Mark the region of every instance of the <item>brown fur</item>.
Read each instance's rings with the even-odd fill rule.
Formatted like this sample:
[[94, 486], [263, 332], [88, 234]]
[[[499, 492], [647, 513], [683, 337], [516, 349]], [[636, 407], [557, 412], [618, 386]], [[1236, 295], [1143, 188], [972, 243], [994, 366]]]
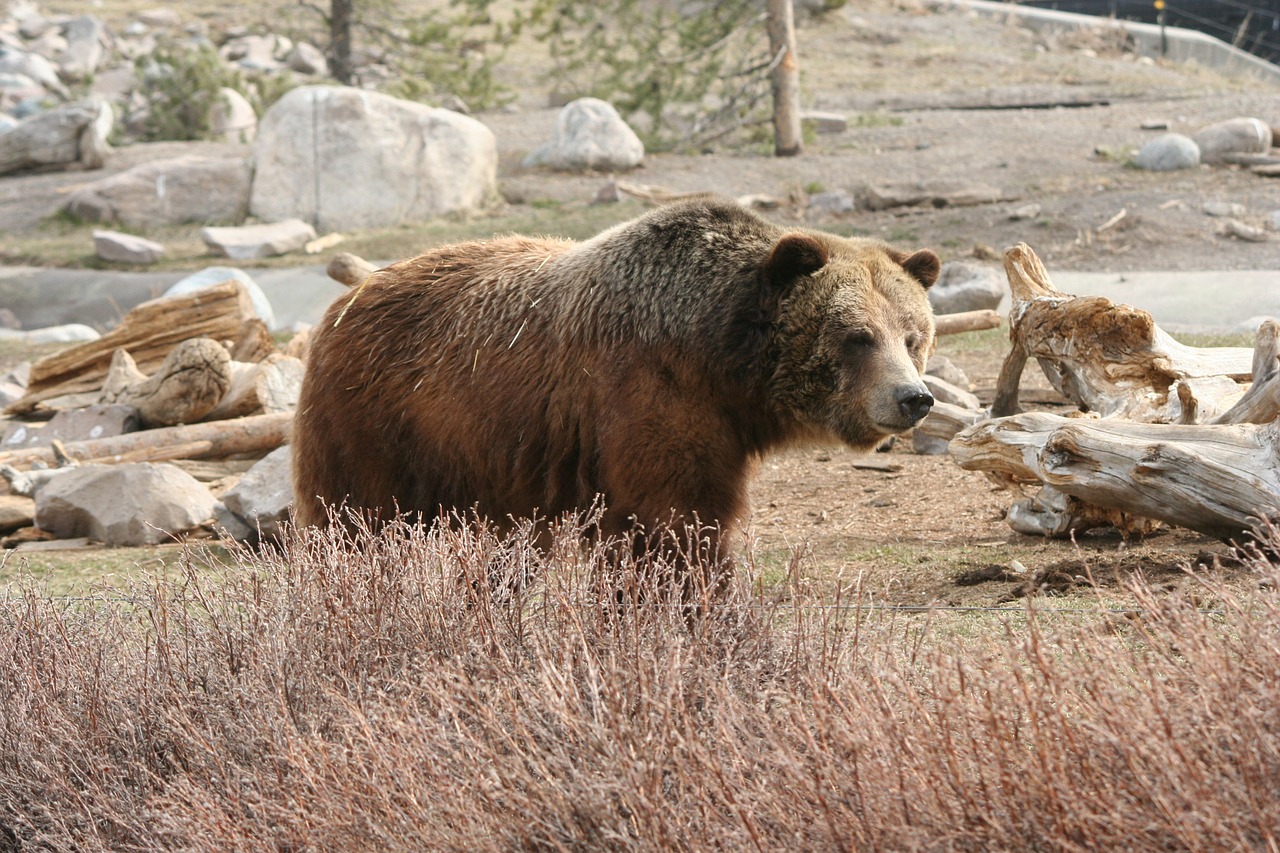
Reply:
[[726, 201], [700, 200], [657, 210], [583, 242], [515, 237], [443, 246], [384, 270], [335, 302], [314, 334], [293, 435], [297, 517], [301, 524], [325, 524], [327, 504], [343, 504], [377, 514], [470, 512], [498, 520], [583, 510], [603, 495], [605, 534], [671, 522], [699, 521], [731, 530], [747, 513], [746, 484], [760, 455], [791, 441], [834, 438], [864, 449], [909, 426], [892, 394], [916, 383], [933, 343], [933, 324], [924, 289], [937, 277], [938, 259], [929, 251], [907, 256], [878, 243], [806, 231], [785, 231]]

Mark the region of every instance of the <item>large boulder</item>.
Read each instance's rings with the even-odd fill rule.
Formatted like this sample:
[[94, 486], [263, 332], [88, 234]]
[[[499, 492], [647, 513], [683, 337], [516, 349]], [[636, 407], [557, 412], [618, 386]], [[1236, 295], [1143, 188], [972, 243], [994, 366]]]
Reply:
[[87, 185], [73, 193], [66, 204], [66, 211], [85, 220], [96, 222], [112, 222], [133, 228], [185, 223], [240, 223], [247, 214], [251, 175], [250, 163], [240, 158], [216, 158], [188, 155], [146, 163]]
[[117, 465], [84, 465], [58, 475], [42, 487], [36, 495], [36, 525], [59, 538], [88, 537], [110, 545], [121, 546], [155, 544], [191, 530], [213, 518], [216, 501], [207, 489], [187, 473], [172, 465], [144, 463]]
[[309, 85], [292, 90], [273, 105], [261, 119], [254, 148], [256, 164], [250, 207], [251, 214], [266, 222], [297, 218], [311, 222], [321, 232], [393, 225], [405, 221], [419, 221], [483, 206], [496, 196], [497, 144], [491, 131], [476, 120], [454, 112], [353, 88]]
[[936, 314], [940, 315], [987, 309], [996, 309], [1009, 289], [1004, 277], [994, 268], [970, 261], [960, 260], [948, 262], [942, 266], [937, 282], [928, 290], [928, 298]]
[[169, 287], [161, 296], [168, 297], [184, 295], [204, 290], [226, 281], [234, 279], [242, 284], [250, 297], [257, 315], [269, 328], [276, 328], [276, 323], [273, 307], [263, 290], [253, 278], [239, 268], [220, 266], [211, 266], [186, 276]]
[[632, 169], [640, 165], [644, 157], [644, 144], [609, 103], [595, 98], [581, 98], [567, 104], [558, 115], [552, 139], [529, 154], [523, 164], [527, 166], [545, 166], [549, 168], [574, 171], [589, 170], [611, 171]]
[[101, 168], [110, 149], [107, 140], [114, 122], [114, 116], [109, 104], [99, 99], [90, 99], [83, 102], [65, 105], [27, 118], [0, 137], [0, 175], [28, 168], [75, 164], [84, 169]]

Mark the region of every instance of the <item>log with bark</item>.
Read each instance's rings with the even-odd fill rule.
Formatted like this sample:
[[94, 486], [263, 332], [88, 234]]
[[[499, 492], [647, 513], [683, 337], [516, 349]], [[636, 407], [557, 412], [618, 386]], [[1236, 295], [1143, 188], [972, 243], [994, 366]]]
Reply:
[[191, 338], [208, 337], [218, 341], [231, 340], [234, 347], [244, 335], [258, 335], [258, 330], [250, 320], [255, 318], [252, 302], [242, 283], [232, 280], [191, 294], [162, 298], [143, 303], [127, 313], [118, 326], [97, 340], [77, 345], [45, 357], [32, 364], [26, 394], [7, 408], [10, 413], [30, 413], [47, 401], [67, 395], [97, 394], [102, 388], [116, 349], [127, 349], [143, 374], [154, 373], [177, 344]]
[[1026, 244], [1019, 244], [1005, 254], [1005, 267], [1011, 290], [1010, 330], [1011, 350], [1002, 367], [992, 408], [993, 418], [1019, 413], [1018, 387], [1027, 359], [1036, 358], [1052, 385], [1083, 411], [1140, 421], [1181, 423], [1209, 421], [1238, 400], [1252, 376], [1252, 352], [1246, 348], [1198, 348], [1182, 345], [1157, 326], [1148, 312], [1099, 297], [1081, 297], [1062, 293], [1053, 286], [1041, 261]]

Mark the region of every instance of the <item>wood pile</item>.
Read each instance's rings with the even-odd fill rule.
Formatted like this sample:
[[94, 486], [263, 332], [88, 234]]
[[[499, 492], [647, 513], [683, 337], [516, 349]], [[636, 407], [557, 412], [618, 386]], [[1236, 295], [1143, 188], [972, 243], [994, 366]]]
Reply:
[[[957, 432], [949, 449], [962, 468], [984, 471], [1018, 495], [1006, 518], [1018, 531], [1059, 537], [1107, 524], [1140, 535], [1166, 523], [1227, 540], [1248, 539], [1259, 520], [1280, 518], [1280, 329], [1270, 320], [1260, 327], [1255, 348], [1195, 348], [1178, 343], [1158, 326], [1147, 312], [1098, 297], [1079, 297], [1057, 291], [1037, 256], [1021, 243], [1006, 253], [1005, 267], [1011, 289], [1010, 350], [1002, 368], [990, 414]], [[1035, 358], [1054, 388], [1079, 409], [1070, 417], [1021, 410], [1018, 386], [1026, 363]]]
[[234, 279], [191, 294], [156, 299], [133, 308], [114, 329], [97, 340], [75, 345], [32, 363], [26, 393], [8, 406], [1, 424], [0, 465], [15, 473], [28, 468], [89, 462], [108, 463], [213, 458], [264, 454], [286, 442], [304, 366], [297, 354], [279, 353], [265, 324], [257, 318], [245, 287]]

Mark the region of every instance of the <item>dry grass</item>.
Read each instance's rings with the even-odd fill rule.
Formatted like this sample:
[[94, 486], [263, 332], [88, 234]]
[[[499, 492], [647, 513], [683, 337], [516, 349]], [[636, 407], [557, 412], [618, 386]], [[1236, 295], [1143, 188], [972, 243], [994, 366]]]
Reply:
[[1138, 613], [1117, 622], [1096, 616], [1067, 622], [1032, 609], [979, 636], [945, 635], [896, 615], [839, 607], [863, 601], [857, 592], [819, 602], [797, 588], [778, 598], [754, 592], [749, 567], [708, 616], [696, 617], [656, 589], [618, 583], [607, 548], [583, 549], [575, 529], [560, 530], [543, 551], [530, 547], [528, 534], [409, 530], [356, 538], [311, 532], [279, 553], [239, 554], [231, 567], [190, 555], [182, 573], [137, 584], [127, 598], [68, 604], [27, 588], [0, 601], [0, 771], [0, 849], [222, 850], [451, 849], [1275, 849], [1280, 821], [1280, 597], [1280, 570], [1258, 553], [1246, 558], [1260, 583], [1245, 594], [1227, 591], [1205, 575], [1195, 599], [1133, 587]]

